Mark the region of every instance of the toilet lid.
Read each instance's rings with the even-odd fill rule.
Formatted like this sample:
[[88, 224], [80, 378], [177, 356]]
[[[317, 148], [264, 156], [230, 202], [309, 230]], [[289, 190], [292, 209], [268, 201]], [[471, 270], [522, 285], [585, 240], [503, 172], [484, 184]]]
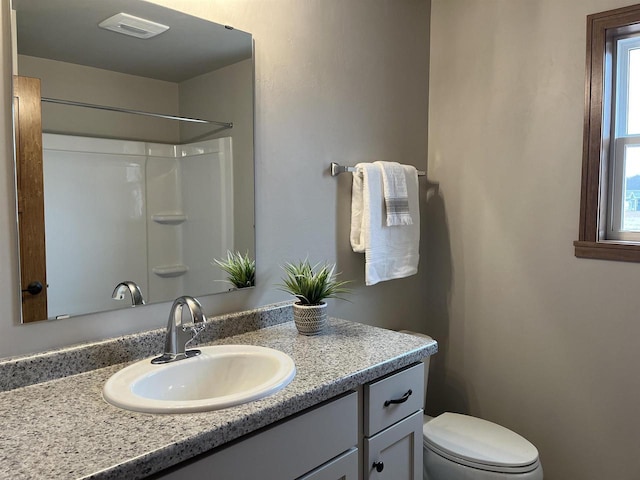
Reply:
[[455, 461], [459, 460], [465, 464], [472, 464], [484, 469], [496, 471], [508, 471], [513, 468], [518, 471], [534, 469], [538, 460], [538, 452], [535, 446], [521, 436], [504, 427], [485, 420], [465, 415], [450, 413], [445, 413], [424, 424], [423, 431], [425, 444], [437, 453], [441, 453]]

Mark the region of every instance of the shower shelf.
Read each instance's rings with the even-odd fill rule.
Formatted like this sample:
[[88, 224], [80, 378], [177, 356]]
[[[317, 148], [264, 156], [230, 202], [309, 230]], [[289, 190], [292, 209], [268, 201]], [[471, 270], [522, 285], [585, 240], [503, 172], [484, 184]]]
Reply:
[[187, 216], [182, 213], [159, 213], [157, 214], [153, 214], [151, 218], [155, 222], [160, 224], [173, 225], [177, 225], [182, 223], [187, 220]]
[[185, 274], [190, 269], [185, 265], [178, 264], [174, 265], [165, 265], [157, 266], [152, 268], [152, 272], [156, 275], [160, 277], [165, 278], [177, 277]]

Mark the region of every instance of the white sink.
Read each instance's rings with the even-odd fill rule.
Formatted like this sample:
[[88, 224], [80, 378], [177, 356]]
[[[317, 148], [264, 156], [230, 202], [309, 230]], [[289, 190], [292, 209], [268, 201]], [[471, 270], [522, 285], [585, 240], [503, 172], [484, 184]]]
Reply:
[[104, 399], [113, 405], [129, 410], [152, 413], [177, 413], [198, 412], [225, 408], [266, 397], [282, 389], [292, 381], [296, 372], [293, 360], [282, 352], [270, 348], [248, 345], [219, 345], [198, 348], [202, 353], [198, 356], [160, 365], [151, 364], [151, 358], [140, 361], [117, 372], [106, 383], [103, 390]]

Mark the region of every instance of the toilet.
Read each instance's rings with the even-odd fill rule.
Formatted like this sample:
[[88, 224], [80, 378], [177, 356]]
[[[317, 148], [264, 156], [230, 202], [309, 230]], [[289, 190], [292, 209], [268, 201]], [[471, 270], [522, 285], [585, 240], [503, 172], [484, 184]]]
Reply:
[[[506, 428], [491, 422], [474, 417], [455, 413], [446, 412], [434, 418], [425, 415], [423, 423], [423, 480], [543, 480], [543, 472], [536, 447], [520, 435]], [[426, 401], [427, 384], [429, 369], [429, 356], [424, 360], [425, 368], [425, 376], [424, 391]], [[430, 339], [427, 335], [406, 331], [402, 331], [405, 333]]]

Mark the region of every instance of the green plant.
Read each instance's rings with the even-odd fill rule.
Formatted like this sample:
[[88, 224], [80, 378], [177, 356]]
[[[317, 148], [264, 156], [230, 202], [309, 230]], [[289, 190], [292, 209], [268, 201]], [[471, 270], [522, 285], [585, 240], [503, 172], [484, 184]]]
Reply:
[[214, 259], [214, 262], [224, 271], [228, 274], [227, 280], [237, 288], [243, 288], [255, 286], [255, 261], [248, 256], [248, 251], [244, 256], [239, 252], [233, 253], [227, 250], [227, 260], [222, 260]]
[[280, 286], [282, 290], [291, 294], [298, 298], [300, 305], [318, 305], [322, 303], [324, 299], [331, 298], [341, 298], [340, 294], [350, 293], [350, 290], [344, 287], [351, 281], [339, 281], [336, 276], [340, 274], [334, 273], [336, 264], [323, 264], [319, 263], [312, 266], [307, 260], [301, 261], [296, 264], [287, 263], [282, 267], [286, 274]]

